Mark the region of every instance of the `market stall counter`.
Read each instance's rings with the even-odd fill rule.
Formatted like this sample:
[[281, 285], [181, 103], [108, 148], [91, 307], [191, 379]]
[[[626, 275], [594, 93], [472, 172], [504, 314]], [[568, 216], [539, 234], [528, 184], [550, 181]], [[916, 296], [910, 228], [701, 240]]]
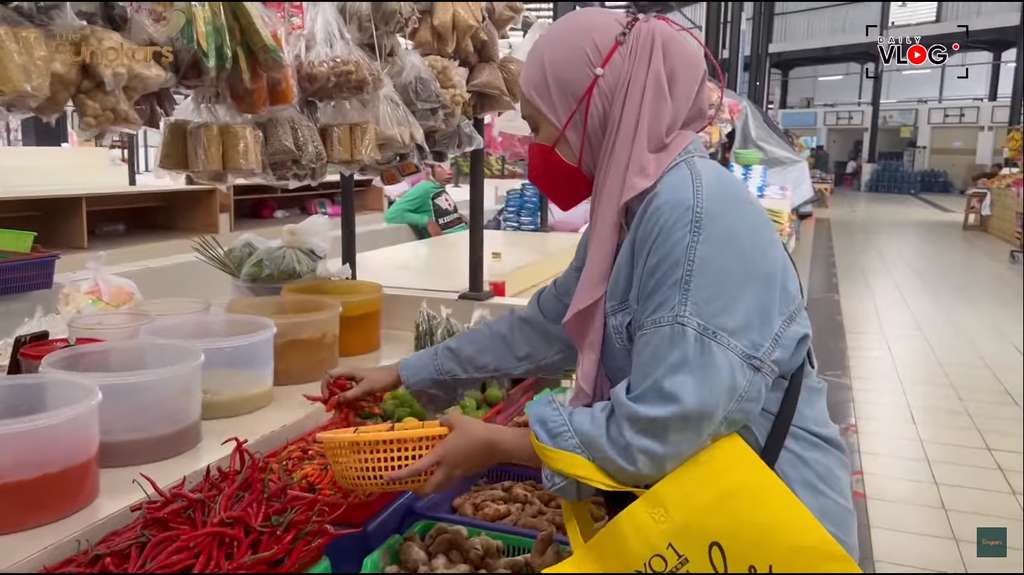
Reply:
[[[469, 233], [454, 233], [359, 253], [359, 278], [376, 282], [388, 288], [419, 289], [442, 292], [459, 293], [467, 288]], [[484, 282], [505, 281], [505, 294], [509, 297], [524, 297], [537, 286], [547, 283], [567, 268], [572, 259], [581, 235], [574, 233], [542, 233], [484, 230]]]

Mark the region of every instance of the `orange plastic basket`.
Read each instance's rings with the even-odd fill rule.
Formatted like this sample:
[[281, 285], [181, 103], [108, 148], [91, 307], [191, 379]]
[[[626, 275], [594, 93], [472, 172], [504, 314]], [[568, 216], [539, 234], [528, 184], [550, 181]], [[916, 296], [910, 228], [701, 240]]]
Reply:
[[450, 431], [438, 421], [390, 423], [320, 432], [316, 437], [324, 446], [325, 453], [330, 462], [337, 482], [347, 489], [364, 492], [382, 492], [411, 490], [422, 486], [432, 474], [432, 470], [411, 479], [394, 482], [387, 479], [390, 474], [406, 467], [428, 454]]

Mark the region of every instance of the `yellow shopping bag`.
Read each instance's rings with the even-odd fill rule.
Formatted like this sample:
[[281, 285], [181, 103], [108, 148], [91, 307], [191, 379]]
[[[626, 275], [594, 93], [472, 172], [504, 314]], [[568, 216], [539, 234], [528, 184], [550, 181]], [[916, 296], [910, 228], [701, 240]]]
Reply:
[[572, 548], [572, 557], [544, 571], [551, 573], [608, 572], [665, 573], [807, 572], [860, 573], [858, 565], [768, 466], [738, 434], [731, 434], [716, 441], [678, 467], [647, 491], [621, 485], [582, 456], [548, 447], [533, 438], [533, 446], [546, 466], [563, 475], [607, 491], [632, 491], [640, 497], [595, 533], [588, 502], [563, 505], [566, 529]]

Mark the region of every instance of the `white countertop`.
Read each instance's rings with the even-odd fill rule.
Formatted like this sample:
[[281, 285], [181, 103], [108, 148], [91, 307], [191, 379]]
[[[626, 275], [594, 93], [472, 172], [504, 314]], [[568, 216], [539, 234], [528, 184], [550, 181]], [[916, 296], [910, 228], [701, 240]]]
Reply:
[[[0, 571], [38, 570], [42, 565], [55, 562], [74, 552], [73, 540], [77, 538], [97, 540], [98, 536], [120, 526], [110, 521], [142, 496], [140, 489], [131, 481], [144, 472], [163, 486], [169, 485], [229, 454], [233, 445], [220, 445], [224, 440], [235, 436], [248, 439], [254, 444], [263, 438], [266, 447], [276, 447], [289, 439], [282, 429], [301, 420], [309, 420], [306, 428], [311, 428], [327, 417], [320, 407], [309, 403], [301, 394], [319, 392], [319, 383], [274, 388], [274, 402], [257, 412], [237, 417], [202, 422], [203, 439], [197, 447], [177, 457], [146, 465], [100, 470], [100, 495], [90, 506], [65, 519], [27, 531], [0, 536]], [[361, 356], [339, 359], [339, 366], [372, 366], [395, 362], [413, 351], [412, 332], [386, 331], [382, 332], [382, 346], [379, 351]], [[98, 531], [83, 532], [101, 522], [105, 522]], [[48, 552], [43, 552], [53, 544], [58, 544]]]
[[[357, 260], [359, 278], [380, 283], [386, 287], [441, 291], [458, 293], [468, 288], [469, 250], [469, 232], [459, 232], [422, 240], [400, 244], [360, 253]], [[580, 234], [554, 232], [546, 233], [484, 230], [484, 280], [506, 280], [506, 295], [514, 296], [535, 286], [551, 280], [564, 270], [571, 261], [580, 238]], [[492, 252], [501, 252], [500, 262], [492, 259]]]

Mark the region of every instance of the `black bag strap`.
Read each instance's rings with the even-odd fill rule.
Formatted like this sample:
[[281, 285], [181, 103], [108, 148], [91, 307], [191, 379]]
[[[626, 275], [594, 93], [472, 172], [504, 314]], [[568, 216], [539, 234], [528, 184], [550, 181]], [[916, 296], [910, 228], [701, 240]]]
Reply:
[[767, 438], [762, 448], [760, 455], [765, 464], [770, 468], [774, 469], [782, 450], [793, 420], [801, 391], [804, 374], [810, 359], [810, 351], [807, 358], [800, 365], [790, 376], [785, 391]]

